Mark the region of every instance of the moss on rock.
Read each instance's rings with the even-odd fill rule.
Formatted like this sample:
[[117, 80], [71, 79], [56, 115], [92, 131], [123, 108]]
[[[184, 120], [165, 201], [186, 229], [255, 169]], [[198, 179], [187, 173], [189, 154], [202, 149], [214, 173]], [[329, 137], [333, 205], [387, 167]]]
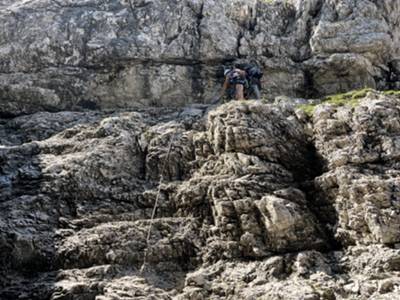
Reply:
[[[302, 104], [297, 107], [304, 111], [308, 116], [312, 116], [314, 112], [316, 107], [321, 104], [328, 104], [339, 106], [348, 105], [354, 107], [358, 105], [360, 99], [362, 99], [366, 97], [368, 93], [375, 90], [369, 88], [365, 88], [365, 89], [349, 91], [349, 92], [332, 95], [329, 95], [322, 99], [320, 104]], [[388, 90], [381, 93], [388, 95], [394, 96], [400, 98], [400, 90]]]

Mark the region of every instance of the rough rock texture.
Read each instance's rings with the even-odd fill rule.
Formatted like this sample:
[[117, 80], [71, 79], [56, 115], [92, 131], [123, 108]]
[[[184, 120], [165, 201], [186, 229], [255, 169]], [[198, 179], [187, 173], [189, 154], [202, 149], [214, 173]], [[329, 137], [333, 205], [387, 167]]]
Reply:
[[234, 0], [230, 1], [208, 0], [163, 1], [159, 0], [108, 0], [104, 1], [86, 0], [46, 0], [20, 1], [2, 0], [0, 7], [0, 115], [8, 116], [47, 110], [53, 111], [75, 108], [120, 108], [156, 105], [180, 106], [189, 102], [209, 102], [221, 82], [216, 75], [219, 66], [239, 58], [258, 60], [265, 73], [263, 83], [265, 96], [271, 97], [281, 94], [294, 96], [319, 95], [368, 86], [374, 88], [399, 87], [400, 75], [400, 5], [398, 0], [286, 0]]
[[318, 96], [361, 87], [400, 88], [400, 2], [396, 0], [238, 0], [228, 1], [206, 0], [83, 0], [2, 0], [0, 6], [0, 224], [0, 300], [248, 299], [296, 299], [310, 300], [357, 299], [400, 299], [400, 99], [373, 91], [353, 106], [319, 105], [310, 119], [284, 98], [276, 104], [250, 101], [232, 102], [218, 107], [192, 103], [208, 103], [221, 83], [217, 74], [220, 66], [241, 59], [256, 59], [264, 70], [263, 93], [269, 98], [282, 94], [299, 97]]
[[378, 243], [391, 244], [399, 243], [400, 237], [400, 167], [399, 163], [400, 153], [400, 101], [396, 98], [391, 99], [381, 95], [370, 94], [368, 98], [361, 101], [356, 108], [345, 107], [337, 108], [326, 106], [318, 108], [314, 116], [314, 127], [316, 135], [316, 146], [322, 157], [326, 160], [329, 171], [315, 180], [321, 194], [318, 200], [328, 206], [333, 206], [338, 213], [330, 222], [337, 239], [344, 244], [353, 244], [357, 243], [368, 244]]
[[[399, 202], [400, 196], [399, 139], [400, 99], [374, 92], [367, 95], [356, 107], [320, 105], [311, 120], [305, 119], [289, 105], [249, 101], [233, 102], [217, 107], [194, 105], [180, 109], [145, 109], [128, 112], [74, 112], [42, 113], [0, 120], [0, 299], [77, 300], [182, 299], [400, 299], [400, 231]], [[157, 200], [157, 208], [153, 222], [150, 215]]]

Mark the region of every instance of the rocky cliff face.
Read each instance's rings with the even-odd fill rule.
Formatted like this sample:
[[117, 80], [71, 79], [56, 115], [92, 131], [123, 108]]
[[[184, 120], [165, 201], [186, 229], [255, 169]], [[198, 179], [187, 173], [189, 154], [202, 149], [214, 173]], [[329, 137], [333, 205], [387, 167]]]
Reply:
[[400, 98], [373, 91], [353, 105], [320, 104], [311, 118], [282, 97], [274, 104], [263, 101], [236, 101], [217, 106], [206, 104], [220, 83], [216, 75], [219, 65], [239, 59], [256, 58], [266, 74], [263, 80], [265, 97], [283, 94], [294, 96], [320, 95], [365, 86], [376, 88], [399, 87], [400, 4], [397, 0], [223, 1], [205, 0], [157, 1], [115, 0], [111, 1], [2, 0], [0, 6], [0, 128], [0, 300], [250, 299], [305, 299], [309, 300], [358, 299], [400, 299]]
[[[400, 99], [372, 92], [355, 107], [320, 105], [310, 120], [289, 104], [268, 104], [260, 101], [232, 102], [219, 107], [193, 106], [177, 110], [144, 109], [133, 112], [45, 112], [3, 120], [0, 129], [0, 182], [1, 186], [0, 201], [0, 299], [101, 300], [128, 299], [398, 299], [400, 285], [400, 170], [398, 161], [400, 156]], [[153, 222], [150, 215], [157, 200], [157, 209]]]
[[281, 1], [269, 0], [233, 1], [199, 0], [169, 1], [143, 0], [82, 1], [70, 0], [66, 1], [46, 0], [20, 1], [2, 0], [0, 4], [0, 21], [2, 25], [0, 32], [0, 115], [15, 115], [43, 110], [61, 110], [75, 108], [120, 108], [156, 105], [180, 106], [189, 102], [208, 102], [221, 83], [216, 74], [219, 66], [238, 58], [255, 59], [260, 63], [265, 73], [263, 83], [265, 96], [271, 97], [281, 94], [293, 96], [313, 96], [363, 87], [381, 88], [399, 86], [400, 66], [399, 33], [400, 3], [396, 0], [293, 0]]

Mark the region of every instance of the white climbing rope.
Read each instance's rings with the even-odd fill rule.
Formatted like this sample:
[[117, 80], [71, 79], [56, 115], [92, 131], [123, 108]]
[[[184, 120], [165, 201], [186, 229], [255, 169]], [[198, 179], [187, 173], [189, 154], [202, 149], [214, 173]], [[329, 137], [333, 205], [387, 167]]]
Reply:
[[145, 249], [143, 263], [140, 269], [140, 273], [142, 274], [146, 268], [148, 252], [152, 226], [157, 208], [161, 192], [161, 186], [163, 182], [163, 174], [166, 168], [170, 155], [173, 143], [175, 140], [177, 133], [179, 127], [176, 127], [174, 131], [170, 141], [166, 158], [165, 158], [163, 166], [161, 170], [159, 184], [156, 198], [152, 212], [150, 222], [149, 228], [147, 233], [146, 242], [146, 247]]

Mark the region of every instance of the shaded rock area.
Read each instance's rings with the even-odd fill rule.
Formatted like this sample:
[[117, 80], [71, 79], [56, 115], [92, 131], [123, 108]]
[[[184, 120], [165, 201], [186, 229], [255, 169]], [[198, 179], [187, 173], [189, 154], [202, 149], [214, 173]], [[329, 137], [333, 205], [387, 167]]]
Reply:
[[[312, 119], [306, 120], [288, 104], [267, 104], [262, 101], [236, 101], [219, 106], [193, 105], [178, 109], [148, 108], [134, 111], [50, 112], [0, 120], [0, 299], [74, 300], [181, 299], [397, 299], [400, 292], [399, 141], [400, 99], [372, 91], [356, 106], [339, 107], [327, 104], [318, 106]], [[155, 219], [151, 219], [153, 208], [157, 201]]]
[[2, 0], [0, 7], [0, 116], [13, 116], [46, 110], [53, 111], [76, 109], [107, 109], [158, 106], [180, 106], [195, 102], [209, 103], [221, 85], [220, 67], [238, 59], [257, 60], [265, 74], [262, 84], [264, 96], [270, 98], [283, 94], [296, 97], [316, 96], [365, 87], [382, 88], [400, 88], [400, 28], [400, 3], [396, 0], [342, 0], [253, 0], [249, 1], [189, 0], [180, 1], [138, 0], [76, 1], [43, 0], [23, 1]]

